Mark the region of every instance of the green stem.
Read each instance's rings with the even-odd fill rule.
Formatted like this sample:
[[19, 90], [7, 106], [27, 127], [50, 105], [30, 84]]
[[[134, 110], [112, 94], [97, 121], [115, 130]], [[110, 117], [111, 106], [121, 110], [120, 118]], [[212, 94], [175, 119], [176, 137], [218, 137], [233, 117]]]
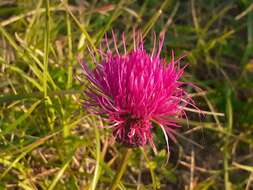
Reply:
[[45, 53], [43, 63], [44, 61], [43, 76], [44, 98], [47, 98], [47, 87], [48, 65], [49, 50], [50, 36], [50, 13], [49, 8], [50, 10], [50, 4], [49, 0], [46, 0], [46, 20], [45, 24], [44, 41], [44, 51]]
[[132, 151], [131, 148], [126, 148], [124, 151], [124, 152], [119, 168], [114, 178], [111, 186], [111, 190], [116, 190], [116, 188], [117, 188], [121, 178], [123, 175], [127, 166], [128, 161]]

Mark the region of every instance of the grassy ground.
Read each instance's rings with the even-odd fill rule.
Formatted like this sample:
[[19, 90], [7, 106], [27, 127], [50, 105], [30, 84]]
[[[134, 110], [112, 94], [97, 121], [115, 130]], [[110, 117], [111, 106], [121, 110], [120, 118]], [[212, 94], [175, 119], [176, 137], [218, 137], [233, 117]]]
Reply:
[[167, 31], [162, 55], [168, 59], [172, 48], [178, 56], [187, 53], [184, 63], [189, 63], [184, 80], [193, 82], [203, 89], [202, 93], [192, 92], [195, 101], [201, 109], [214, 113], [224, 113], [225, 116], [207, 114], [203, 117], [189, 112], [189, 128], [185, 120], [181, 120], [183, 127], [177, 131], [177, 143], [170, 142], [171, 156], [169, 163], [165, 166], [163, 165], [166, 158], [166, 143], [160, 130], [154, 131], [159, 153], [155, 156], [149, 146], [134, 150], [120, 184], [120, 189], [188, 189], [192, 190], [211, 189], [218, 190], [243, 189], [248, 190], [253, 189], [253, 4], [251, 0], [179, 0], [148, 0], [136, 1], [130, 0], [110, 1], [46, 0], [0, 0], [0, 165], [0, 189], [62, 189], [108, 189], [119, 164], [119, 159], [122, 155], [122, 146], [111, 143], [111, 130], [99, 130], [95, 127], [101, 124], [101, 119], [89, 116], [80, 104], [81, 91], [85, 88], [75, 77], [82, 77], [81, 67], [77, 62], [77, 55], [81, 54], [83, 58], [92, 63], [86, 46], [97, 47], [104, 34], [113, 28], [118, 35], [125, 30], [129, 44], [133, 43], [130, 38], [133, 28], [139, 28], [147, 38], [146, 49], [151, 49], [150, 40], [153, 32]]

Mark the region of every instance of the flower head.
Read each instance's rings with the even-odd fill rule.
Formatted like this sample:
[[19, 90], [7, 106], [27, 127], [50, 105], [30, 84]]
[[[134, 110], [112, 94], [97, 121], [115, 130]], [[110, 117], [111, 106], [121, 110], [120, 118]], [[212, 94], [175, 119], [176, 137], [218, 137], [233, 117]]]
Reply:
[[108, 51], [104, 52], [100, 48], [101, 61], [96, 61], [95, 56], [93, 56], [96, 68], [90, 71], [86, 63], [82, 63], [83, 70], [89, 82], [85, 92], [87, 98], [84, 102], [84, 106], [93, 112], [104, 116], [110, 123], [109, 127], [113, 128], [113, 136], [118, 142], [131, 147], [143, 146], [149, 142], [153, 148], [155, 148], [151, 131], [153, 127], [151, 123], [157, 123], [162, 129], [165, 135], [166, 141], [175, 127], [178, 127], [175, 118], [185, 116], [184, 108], [192, 101], [183, 87], [186, 83], [178, 81], [182, 77], [184, 68], [180, 68], [179, 60], [175, 60], [173, 52], [169, 63], [159, 56], [164, 42], [164, 37], [162, 35], [156, 48], [156, 40], [154, 37], [154, 46], [151, 53], [147, 52], [144, 47], [144, 43], [141, 35], [134, 36], [134, 46], [133, 50], [127, 52], [126, 47], [125, 38], [123, 34], [122, 39], [124, 53], [120, 53], [117, 46], [117, 41], [113, 32], [113, 39], [115, 47], [115, 54], [111, 50], [106, 36], [105, 43]]

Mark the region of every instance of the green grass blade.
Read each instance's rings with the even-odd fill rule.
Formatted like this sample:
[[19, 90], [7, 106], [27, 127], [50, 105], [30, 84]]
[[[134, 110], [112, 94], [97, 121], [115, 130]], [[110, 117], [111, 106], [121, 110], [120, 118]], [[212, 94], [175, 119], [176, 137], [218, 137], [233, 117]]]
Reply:
[[26, 147], [26, 150], [22, 151], [24, 152], [20, 154], [12, 163], [1, 175], [0, 178], [0, 180], [11, 170], [13, 166], [19, 162], [25, 155], [37, 147], [44, 143], [49, 139], [59, 133], [57, 132], [54, 133], [50, 135], [48, 135], [38, 140], [37, 140], [31, 144]]
[[43, 76], [43, 84], [44, 96], [46, 99], [47, 95], [47, 87], [48, 65], [49, 48], [50, 44], [50, 13], [49, 8], [50, 10], [49, 0], [46, 0], [46, 11], [45, 28], [46, 26], [44, 33], [44, 54], [45, 52], [43, 63], [44, 61]]
[[70, 9], [69, 7], [64, 0], [61, 0], [61, 1], [66, 9], [66, 10], [71, 17], [74, 21], [75, 23], [79, 28], [84, 35], [87, 40], [91, 46], [93, 50], [97, 53], [97, 51], [92, 39], [86, 30], [74, 15]]
[[3, 129], [2, 135], [4, 135], [10, 132], [14, 129], [24, 121], [28, 118], [35, 109], [41, 102], [41, 100], [40, 100], [36, 102], [26, 111], [28, 112], [26, 112], [17, 119], [14, 123], [10, 125], [5, 129]]
[[67, 87], [68, 89], [72, 87], [73, 73], [73, 56], [72, 39], [71, 22], [69, 16], [69, 15], [66, 11], [66, 21], [67, 29], [68, 45], [68, 72]]
[[[230, 139], [228, 135], [227, 134], [225, 138], [224, 153], [224, 182], [225, 190], [230, 190], [231, 188], [231, 184], [229, 174], [229, 165], [230, 155], [231, 157], [229, 150], [229, 145]], [[233, 115], [231, 99], [231, 91], [229, 91], [227, 95], [226, 113], [227, 123], [226, 129], [228, 133], [231, 133], [232, 131], [233, 119]]]
[[57, 184], [60, 179], [69, 165], [72, 159], [72, 155], [63, 165], [62, 167], [57, 174], [54, 179], [50, 186], [49, 185], [48, 190], [53, 190], [54, 188]]
[[94, 176], [92, 181], [91, 190], [96, 190], [96, 186], [98, 182], [101, 171], [100, 162], [101, 158], [100, 141], [100, 137], [99, 130], [96, 126], [94, 129], [95, 130], [96, 142], [96, 166]]

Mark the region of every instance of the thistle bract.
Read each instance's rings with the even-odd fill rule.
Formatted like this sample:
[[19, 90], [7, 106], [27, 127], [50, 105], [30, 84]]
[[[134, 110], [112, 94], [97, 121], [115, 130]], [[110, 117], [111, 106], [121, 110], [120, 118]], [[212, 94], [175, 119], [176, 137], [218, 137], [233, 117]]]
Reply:
[[133, 50], [127, 51], [124, 34], [122, 37], [123, 53], [118, 50], [117, 41], [113, 33], [115, 52], [110, 51], [107, 36], [105, 39], [105, 44], [108, 50], [103, 53], [102, 48], [98, 51], [101, 56], [101, 61], [97, 61], [94, 55], [93, 56], [96, 68], [92, 70], [88, 68], [87, 64], [83, 61], [82, 66], [89, 83], [85, 91], [85, 97], [84, 106], [92, 112], [100, 115], [108, 121], [108, 127], [112, 128], [114, 137], [118, 142], [131, 147], [143, 146], [149, 142], [153, 148], [155, 148], [151, 131], [153, 127], [151, 123], [157, 123], [162, 129], [165, 135], [166, 141], [168, 140], [167, 136], [171, 136], [174, 127], [178, 127], [175, 118], [186, 116], [184, 110], [185, 107], [192, 103], [186, 91], [183, 87], [188, 84], [179, 81], [183, 74], [184, 67], [180, 69], [179, 60], [174, 60], [173, 51], [169, 62], [159, 56], [164, 42], [164, 36], [161, 36], [157, 48], [156, 45], [156, 38], [154, 38], [154, 46], [152, 52], [147, 52], [144, 47], [144, 43], [140, 34], [133, 37]]

